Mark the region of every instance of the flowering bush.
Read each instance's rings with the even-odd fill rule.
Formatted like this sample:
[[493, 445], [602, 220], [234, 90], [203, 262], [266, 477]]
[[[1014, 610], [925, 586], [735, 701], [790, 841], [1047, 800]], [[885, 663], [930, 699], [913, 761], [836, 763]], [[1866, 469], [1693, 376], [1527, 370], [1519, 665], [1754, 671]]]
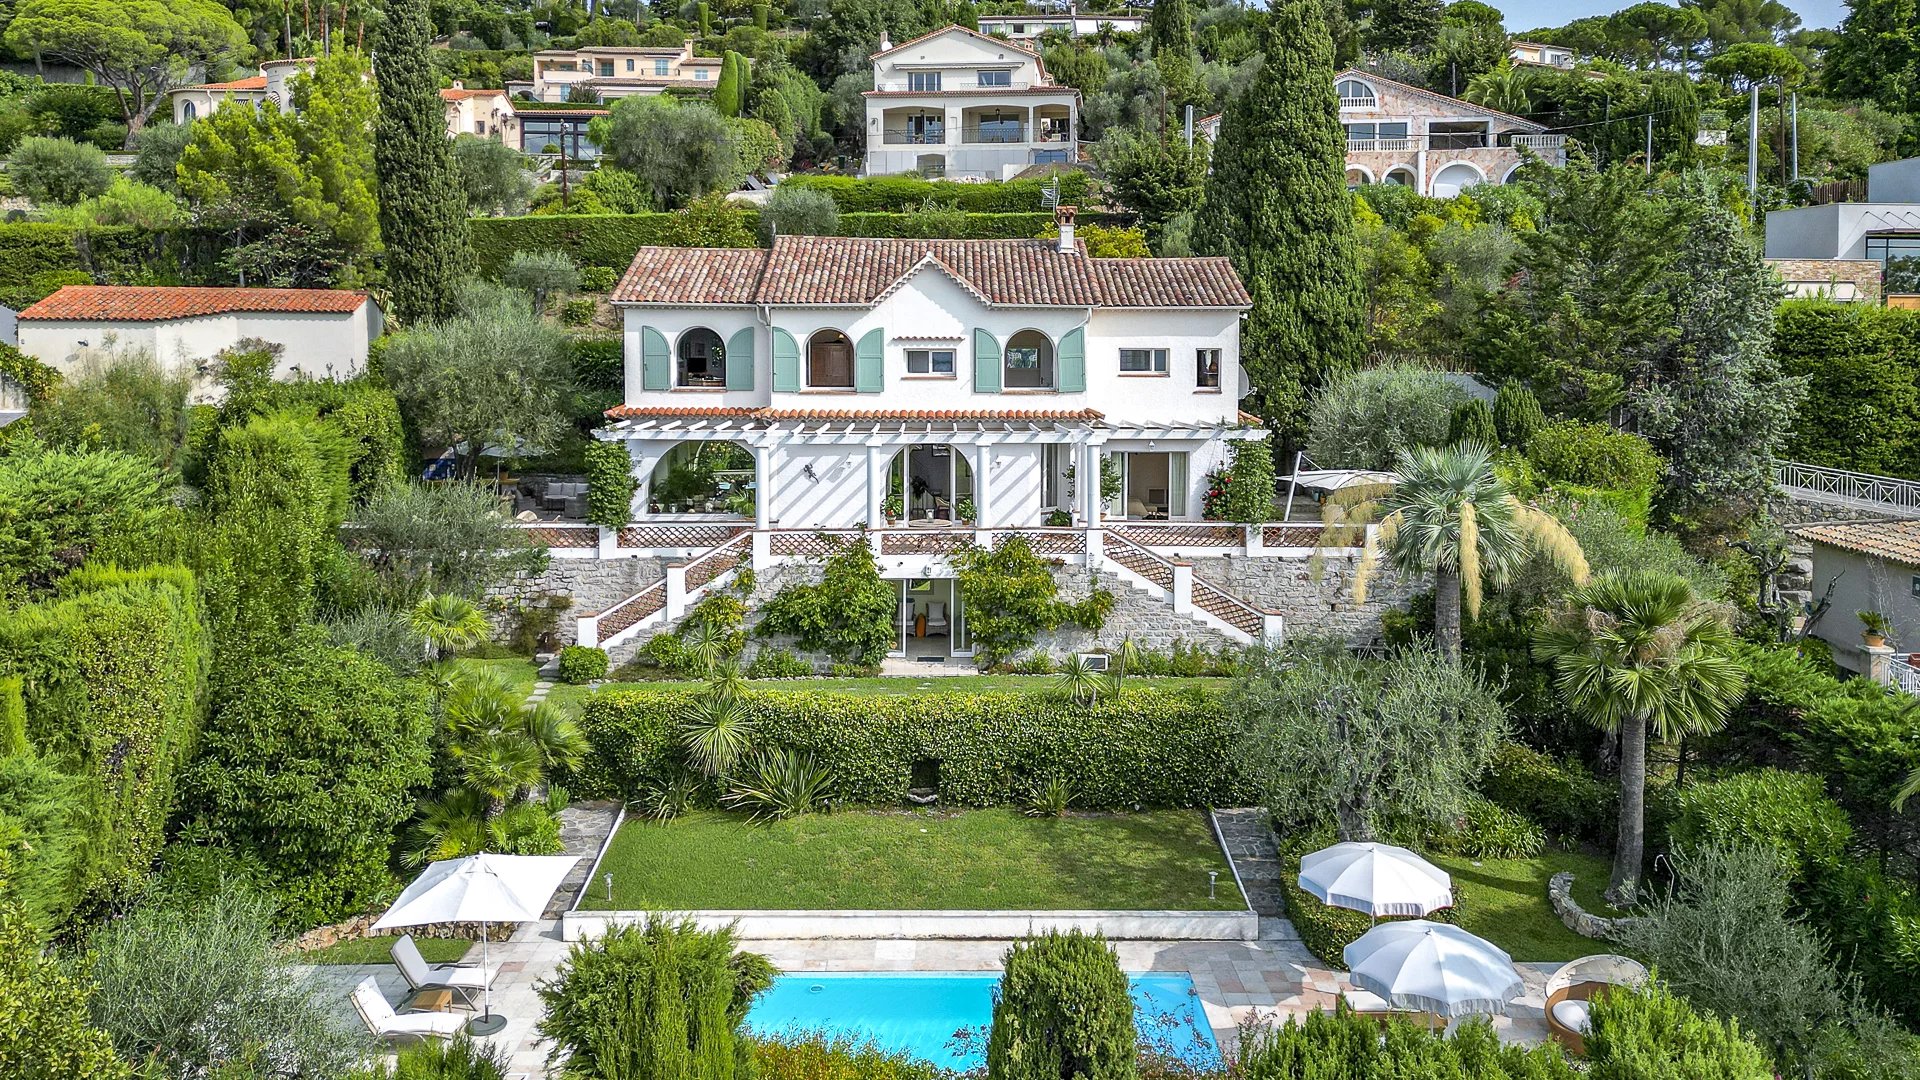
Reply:
[[1227, 469], [1223, 466], [1215, 468], [1207, 473], [1205, 478], [1207, 487], [1203, 498], [1202, 513], [1203, 519], [1215, 521], [1227, 520], [1228, 490], [1232, 477]]

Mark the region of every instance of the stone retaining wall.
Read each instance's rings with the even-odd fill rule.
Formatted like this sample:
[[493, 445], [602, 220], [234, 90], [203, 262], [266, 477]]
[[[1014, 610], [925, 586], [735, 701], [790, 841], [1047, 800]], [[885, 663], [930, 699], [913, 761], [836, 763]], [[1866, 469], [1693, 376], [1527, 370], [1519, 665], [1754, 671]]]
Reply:
[[[1258, 916], [1252, 911], [931, 911], [726, 910], [679, 912], [706, 929], [732, 928], [739, 939], [966, 940], [1014, 939], [1054, 930], [1099, 933], [1111, 940], [1179, 941], [1183, 940], [1252, 941], [1258, 939]], [[650, 916], [648, 912], [574, 910], [563, 916], [563, 941], [577, 941], [604, 933], [611, 926], [638, 924]]]
[[1587, 912], [1572, 898], [1571, 891], [1574, 875], [1566, 870], [1551, 876], [1548, 883], [1548, 897], [1553, 910], [1570, 930], [1583, 936], [1600, 940], [1614, 941], [1622, 927], [1633, 922], [1632, 918], [1607, 918]]
[[1322, 555], [1306, 558], [1251, 558], [1240, 556], [1193, 559], [1195, 577], [1209, 582], [1254, 605], [1283, 613], [1286, 636], [1319, 635], [1336, 637], [1353, 644], [1368, 644], [1379, 636], [1381, 615], [1390, 608], [1404, 608], [1412, 594], [1427, 585], [1422, 581], [1406, 582], [1383, 563], [1371, 581], [1366, 604], [1353, 603], [1351, 583], [1360, 558], [1356, 555]]
[[[342, 942], [370, 937], [395, 937], [409, 933], [417, 939], [452, 939], [477, 941], [481, 938], [482, 923], [440, 923], [375, 931], [370, 928], [380, 914], [367, 914], [337, 923], [308, 930], [285, 944], [290, 951], [304, 952], [323, 949]], [[517, 925], [512, 923], [488, 923], [485, 936], [492, 942], [504, 942], [509, 940]]]

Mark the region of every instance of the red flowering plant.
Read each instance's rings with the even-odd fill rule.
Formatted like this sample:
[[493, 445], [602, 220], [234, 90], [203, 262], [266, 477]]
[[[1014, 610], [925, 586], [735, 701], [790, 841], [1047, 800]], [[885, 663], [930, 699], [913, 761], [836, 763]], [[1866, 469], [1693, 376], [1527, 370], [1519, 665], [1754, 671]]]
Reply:
[[1229, 520], [1227, 494], [1231, 480], [1228, 469], [1223, 466], [1209, 471], [1205, 477], [1207, 488], [1203, 497], [1202, 514], [1205, 520]]

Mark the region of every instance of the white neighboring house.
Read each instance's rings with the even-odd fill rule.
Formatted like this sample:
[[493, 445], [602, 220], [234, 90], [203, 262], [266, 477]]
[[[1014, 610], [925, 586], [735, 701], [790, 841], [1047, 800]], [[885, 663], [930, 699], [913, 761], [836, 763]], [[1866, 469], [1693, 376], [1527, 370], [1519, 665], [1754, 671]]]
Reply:
[[[1920, 521], [1829, 522], [1795, 529], [1797, 535], [1810, 542], [1812, 558], [1812, 596], [1830, 598], [1830, 607], [1811, 632], [1831, 645], [1834, 662], [1840, 667], [1920, 694], [1920, 610]], [[1858, 611], [1878, 611], [1890, 623], [1889, 646], [1877, 654], [1863, 643]]]
[[1143, 30], [1146, 20], [1143, 16], [1117, 15], [1088, 15], [1069, 13], [1067, 14], [980, 16], [976, 21], [980, 32], [1021, 42], [1031, 42], [1050, 30], [1062, 32], [1074, 37], [1090, 37], [1099, 35], [1104, 28], [1114, 32], [1135, 33]]
[[166, 368], [196, 373], [195, 400], [215, 400], [219, 389], [205, 378], [206, 360], [245, 339], [259, 338], [281, 345], [284, 350], [276, 377], [350, 378], [365, 369], [370, 341], [382, 331], [383, 318], [376, 304], [363, 292], [312, 289], [150, 287], [68, 285], [19, 314], [19, 348], [28, 355], [66, 372], [100, 349], [146, 349]]
[[[1545, 125], [1354, 69], [1336, 74], [1340, 118], [1346, 134], [1346, 177], [1349, 188], [1384, 183], [1412, 186], [1422, 195], [1448, 199], [1473, 184], [1507, 184], [1523, 162], [1522, 147], [1552, 166], [1565, 163], [1565, 135], [1546, 134]], [[1216, 113], [1197, 122], [1197, 132], [1217, 143], [1223, 117]]]
[[[1226, 460], [1230, 440], [1265, 437], [1256, 420], [1240, 412], [1239, 329], [1249, 296], [1226, 259], [1091, 259], [1073, 236], [1071, 208], [1062, 208], [1063, 239], [956, 241], [781, 236], [767, 249], [642, 248], [611, 298], [625, 319], [626, 396], [598, 437], [626, 442], [641, 486], [633, 515], [638, 522], [712, 520], [711, 515], [662, 513], [654, 488], [693, 446], [727, 441], [751, 451], [756, 529], [879, 528], [890, 512], [917, 523], [1013, 527], [1072, 522], [1200, 520], [1206, 473]], [[1097, 481], [1105, 455], [1119, 471], [1120, 491], [1103, 503]]]
[[254, 109], [269, 101], [284, 109], [289, 108], [290, 98], [287, 82], [293, 75], [311, 73], [318, 61], [314, 57], [270, 60], [261, 64], [257, 75], [226, 82], [179, 87], [169, 92], [172, 115], [175, 123], [184, 124], [210, 116], [215, 110], [233, 104], [243, 104]]
[[1510, 43], [1509, 56], [1511, 64], [1547, 67], [1566, 70], [1574, 67], [1577, 61], [1576, 53], [1569, 47], [1543, 43], [1515, 40]]
[[540, 102], [565, 102], [574, 99], [569, 96], [577, 87], [592, 95], [592, 100], [603, 102], [622, 97], [661, 94], [669, 88], [710, 89], [719, 81], [723, 58], [695, 56], [691, 41], [679, 47], [630, 47], [596, 46], [567, 50], [544, 50], [534, 54], [533, 78], [529, 81], [508, 81], [505, 89], [510, 94], [525, 93]]
[[1012, 42], [954, 25], [895, 46], [883, 34], [880, 50], [874, 54], [874, 88], [866, 93], [866, 175], [910, 173], [1003, 180], [1035, 164], [1078, 161], [1079, 91], [1052, 82], [1038, 53]]
[[501, 142], [516, 149], [522, 148], [519, 119], [511, 100], [504, 89], [469, 89], [456, 80], [451, 87], [439, 91], [445, 107], [447, 131], [450, 136], [468, 134]]
[[1765, 254], [1768, 259], [1811, 260], [1871, 260], [1884, 269], [1890, 259], [1920, 259], [1920, 158], [1910, 158], [1869, 166], [1866, 201], [1832, 203], [1769, 212], [1766, 219]]

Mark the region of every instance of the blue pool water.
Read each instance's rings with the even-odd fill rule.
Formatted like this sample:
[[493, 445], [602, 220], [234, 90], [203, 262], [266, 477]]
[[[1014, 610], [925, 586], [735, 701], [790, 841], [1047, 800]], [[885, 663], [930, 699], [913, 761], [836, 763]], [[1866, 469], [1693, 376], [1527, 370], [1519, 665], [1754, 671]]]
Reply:
[[[986, 1030], [991, 1023], [992, 991], [1000, 976], [994, 973], [818, 973], [780, 976], [756, 1002], [745, 1021], [748, 1030], [760, 1034], [824, 1032], [874, 1044], [889, 1051], [902, 1051], [948, 1069], [970, 1069], [984, 1064]], [[1142, 1041], [1199, 1066], [1218, 1062], [1218, 1049], [1188, 975], [1154, 973], [1129, 976]]]

